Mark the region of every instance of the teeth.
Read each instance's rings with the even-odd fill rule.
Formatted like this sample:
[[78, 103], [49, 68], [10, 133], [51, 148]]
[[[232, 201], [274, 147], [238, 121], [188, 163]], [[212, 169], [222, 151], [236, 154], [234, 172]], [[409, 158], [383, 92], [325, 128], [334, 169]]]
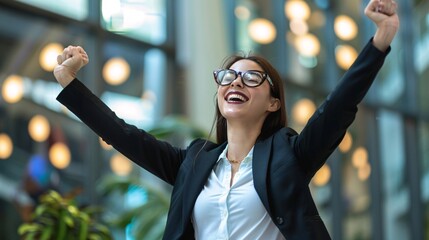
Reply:
[[243, 101], [243, 102], [247, 100], [241, 95], [237, 94], [231, 94], [229, 95], [227, 100], [229, 101], [238, 100]]

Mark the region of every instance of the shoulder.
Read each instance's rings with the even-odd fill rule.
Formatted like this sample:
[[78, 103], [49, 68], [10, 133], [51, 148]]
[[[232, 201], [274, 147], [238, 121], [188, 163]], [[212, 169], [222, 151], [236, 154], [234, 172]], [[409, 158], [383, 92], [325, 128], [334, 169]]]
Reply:
[[298, 133], [293, 129], [289, 127], [284, 127], [275, 132], [273, 136], [276, 137], [290, 138], [293, 137], [298, 136]]
[[275, 132], [270, 136], [264, 139], [259, 140], [258, 142], [262, 144], [273, 144], [283, 146], [284, 144], [293, 145], [299, 135], [295, 130], [289, 127], [283, 127]]

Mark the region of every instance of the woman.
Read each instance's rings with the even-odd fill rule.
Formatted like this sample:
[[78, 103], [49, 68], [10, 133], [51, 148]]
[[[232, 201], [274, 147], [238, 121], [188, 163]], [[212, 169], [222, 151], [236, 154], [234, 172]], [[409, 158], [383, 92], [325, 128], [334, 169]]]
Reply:
[[365, 47], [354, 64], [344, 76], [336, 88], [314, 114], [300, 134], [287, 127], [282, 83], [278, 74], [266, 60], [257, 56], [231, 58], [222, 69], [214, 72], [215, 79], [218, 84], [217, 105], [217, 131], [218, 143], [197, 139], [190, 144], [187, 149], [178, 149], [165, 142], [159, 141], [142, 130], [127, 124], [122, 120], [75, 78], [80, 68], [89, 61], [83, 48], [68, 46], [58, 58], [59, 65], [54, 70], [55, 77], [64, 88], [57, 99], [74, 113], [86, 124], [105, 140], [130, 159], [173, 186], [171, 202], [164, 239], [312, 239], [331, 239], [319, 215], [308, 188], [309, 181], [337, 146], [355, 117], [357, 106], [368, 90], [383, 63], [399, 25], [395, 2], [391, 0], [370, 0], [364, 12], [377, 26], [376, 34]]

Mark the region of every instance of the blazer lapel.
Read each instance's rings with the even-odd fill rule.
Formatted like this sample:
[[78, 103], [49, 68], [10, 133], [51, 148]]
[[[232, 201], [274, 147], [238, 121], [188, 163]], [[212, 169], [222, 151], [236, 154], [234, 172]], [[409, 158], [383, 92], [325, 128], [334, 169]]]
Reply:
[[186, 178], [184, 185], [183, 196], [184, 200], [183, 201], [182, 217], [185, 222], [189, 221], [196, 200], [204, 186], [214, 166], [217, 161], [219, 156], [226, 146], [226, 143], [225, 143], [209, 151], [207, 151], [204, 149], [200, 152], [198, 157], [194, 163], [195, 165], [191, 168], [189, 173]]
[[252, 165], [253, 173], [254, 185], [255, 189], [258, 194], [268, 213], [270, 213], [269, 201], [268, 200], [267, 186], [266, 184], [268, 176], [268, 167], [271, 156], [272, 137], [267, 139], [256, 143], [254, 149]]

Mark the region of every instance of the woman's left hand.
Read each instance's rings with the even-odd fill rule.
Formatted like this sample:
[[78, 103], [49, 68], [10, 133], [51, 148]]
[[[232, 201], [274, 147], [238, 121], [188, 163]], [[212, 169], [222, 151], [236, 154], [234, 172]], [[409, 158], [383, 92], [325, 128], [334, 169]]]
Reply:
[[373, 45], [382, 51], [385, 51], [390, 45], [394, 38], [399, 27], [399, 18], [397, 14], [397, 3], [392, 0], [371, 0], [368, 4], [365, 9], [365, 15], [376, 24], [377, 30], [374, 36]]

